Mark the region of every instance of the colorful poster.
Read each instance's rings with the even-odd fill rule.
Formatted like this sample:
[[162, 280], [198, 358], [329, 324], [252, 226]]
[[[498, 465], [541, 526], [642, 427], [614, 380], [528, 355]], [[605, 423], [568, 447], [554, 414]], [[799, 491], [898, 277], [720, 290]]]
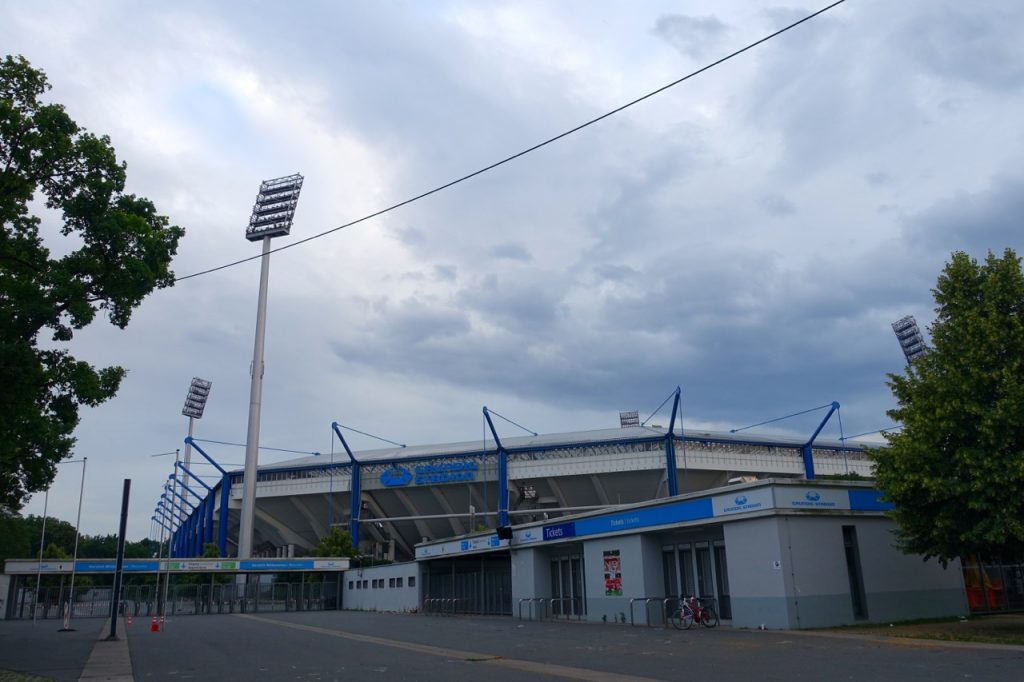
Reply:
[[623, 592], [622, 587], [622, 580], [620, 556], [619, 550], [606, 550], [603, 554], [604, 572], [605, 592], [606, 596], [622, 596]]

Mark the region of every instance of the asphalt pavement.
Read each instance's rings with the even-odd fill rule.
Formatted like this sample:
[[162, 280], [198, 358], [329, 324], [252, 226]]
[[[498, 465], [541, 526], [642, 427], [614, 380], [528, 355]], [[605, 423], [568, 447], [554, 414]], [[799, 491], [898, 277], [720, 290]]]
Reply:
[[[1024, 664], [1024, 647], [964, 644], [833, 633], [734, 630], [727, 628], [680, 631], [612, 624], [530, 622], [504, 617], [449, 617], [345, 611], [238, 615], [182, 616], [169, 619], [161, 632], [149, 632], [149, 623], [140, 620], [121, 629], [126, 631], [135, 681], [255, 679], [280, 680], [422, 680], [510, 682], [560, 680], [591, 680], [595, 682], [638, 682], [642, 680], [715, 679], [779, 680], [891, 680], [931, 682], [956, 679], [997, 680], [1020, 679]], [[100, 634], [100, 620], [80, 621], [78, 633], [57, 633], [51, 622], [42, 627], [24, 621], [0, 622], [0, 670], [16, 670], [63, 680], [77, 680]]]

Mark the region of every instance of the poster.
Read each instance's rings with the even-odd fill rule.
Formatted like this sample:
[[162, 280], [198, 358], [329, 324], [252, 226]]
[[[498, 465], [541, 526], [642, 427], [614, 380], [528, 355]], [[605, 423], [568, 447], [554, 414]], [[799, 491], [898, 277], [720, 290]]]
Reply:
[[605, 592], [606, 596], [622, 596], [623, 592], [622, 587], [622, 580], [620, 556], [619, 550], [606, 550], [603, 554], [604, 572]]

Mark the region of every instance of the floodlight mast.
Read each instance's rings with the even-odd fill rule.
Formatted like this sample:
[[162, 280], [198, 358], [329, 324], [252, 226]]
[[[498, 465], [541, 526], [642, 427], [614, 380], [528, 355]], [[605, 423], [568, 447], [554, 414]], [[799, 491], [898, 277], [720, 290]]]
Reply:
[[926, 353], [926, 349], [923, 338], [915, 318], [911, 314], [892, 323], [893, 330], [904, 353], [908, 365], [911, 364], [918, 358]]
[[[185, 456], [184, 461], [187, 470], [191, 464], [191, 439], [193, 435], [194, 420], [202, 417], [212, 384], [212, 382], [198, 377], [193, 377], [185, 401], [182, 411], [183, 415], [189, 417], [188, 436], [186, 440]], [[187, 486], [190, 481], [187, 472], [183, 482]]]
[[262, 241], [262, 250], [260, 280], [253, 358], [251, 368], [251, 381], [241, 515], [237, 555], [239, 559], [250, 559], [252, 553], [261, 408], [267, 291], [268, 287], [270, 244], [271, 238], [289, 234], [303, 181], [301, 173], [265, 181], [261, 185], [245, 235], [249, 241]]

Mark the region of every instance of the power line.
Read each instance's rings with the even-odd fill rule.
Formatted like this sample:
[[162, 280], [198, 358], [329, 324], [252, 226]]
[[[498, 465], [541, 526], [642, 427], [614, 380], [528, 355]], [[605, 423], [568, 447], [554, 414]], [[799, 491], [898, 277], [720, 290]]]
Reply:
[[[686, 81], [766, 42], [844, 3], [847, 0], [839, 0], [788, 25], [738, 50], [680, 78], [586, 122], [496, 162], [422, 193], [344, 224], [270, 250], [270, 254], [295, 247], [382, 215], [454, 186], [531, 153], [599, 122]], [[215, 272], [261, 258], [261, 253], [231, 262], [176, 278], [175, 283]]]

